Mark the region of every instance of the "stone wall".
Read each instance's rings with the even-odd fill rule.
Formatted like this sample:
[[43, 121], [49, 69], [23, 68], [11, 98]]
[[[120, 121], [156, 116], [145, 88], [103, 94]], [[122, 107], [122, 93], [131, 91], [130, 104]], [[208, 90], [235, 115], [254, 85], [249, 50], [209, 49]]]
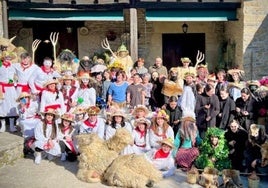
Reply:
[[[188, 33], [205, 33], [206, 39], [205, 38], [206, 53], [205, 51], [206, 56], [206, 60], [209, 64], [209, 69], [213, 69], [217, 66], [218, 60], [218, 51], [220, 44], [219, 40], [220, 42], [222, 39], [221, 33], [222, 31], [222, 24], [224, 23], [218, 22], [187, 22], [188, 26]], [[147, 61], [151, 64], [153, 64], [156, 56], [162, 56], [162, 34], [165, 33], [182, 33], [181, 26], [184, 22], [164, 22], [166, 23], [158, 22], [152, 22], [152, 28], [148, 31], [147, 32], [147, 36], [150, 37], [150, 45], [149, 43], [148, 47], [150, 50], [147, 57], [146, 56]]]
[[0, 37], [3, 37], [3, 25], [2, 12], [2, 1], [0, 1], [0, 17], [1, 15], [0, 24]]
[[255, 0], [253, 1], [244, 1], [243, 4], [244, 26], [243, 40], [244, 68], [248, 79], [259, 79], [263, 76], [268, 76], [268, 44], [268, 4], [268, 0]]

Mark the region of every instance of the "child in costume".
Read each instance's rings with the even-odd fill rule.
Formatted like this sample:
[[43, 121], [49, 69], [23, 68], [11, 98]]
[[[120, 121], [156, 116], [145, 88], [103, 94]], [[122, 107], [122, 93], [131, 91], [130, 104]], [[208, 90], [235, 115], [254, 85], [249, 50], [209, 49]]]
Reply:
[[61, 149], [61, 161], [65, 161], [66, 159], [69, 161], [75, 161], [77, 158], [77, 149], [73, 141], [73, 138], [75, 134], [75, 130], [72, 124], [74, 121], [74, 115], [69, 113], [66, 113], [61, 116], [62, 123], [59, 126], [59, 142]]
[[52, 160], [55, 156], [60, 156], [61, 152], [60, 146], [58, 140], [59, 130], [58, 132], [58, 127], [56, 124], [56, 120], [59, 116], [56, 110], [51, 108], [48, 108], [43, 112], [44, 120], [39, 122], [36, 126], [34, 132], [36, 141], [34, 142], [35, 150], [35, 164], [40, 164], [42, 159], [41, 152], [43, 152], [47, 155], [48, 159], [48, 160]]
[[133, 149], [134, 153], [139, 154], [141, 154], [151, 149], [150, 147], [149, 140], [148, 128], [150, 125], [150, 121], [145, 118], [139, 118], [135, 120], [134, 125], [135, 127], [132, 133], [132, 134], [134, 141]]
[[173, 130], [168, 123], [169, 117], [164, 110], [162, 110], [158, 109], [155, 113], [153, 119], [152, 124], [149, 131], [149, 137], [151, 148], [159, 149], [161, 146], [160, 144], [159, 146], [159, 141], [163, 140], [167, 138], [172, 138], [170, 139], [174, 140], [174, 134]]
[[26, 92], [22, 92], [19, 97], [18, 96], [17, 102], [19, 102], [18, 108], [19, 114], [18, 123], [21, 128], [22, 136], [25, 138], [33, 137], [34, 135], [34, 131], [36, 124], [38, 124], [40, 120], [40, 118], [38, 115], [38, 111], [39, 107], [37, 101], [32, 100], [31, 98], [31, 94]]
[[154, 149], [150, 151], [145, 154], [146, 159], [152, 163], [156, 168], [162, 172], [162, 176], [165, 178], [174, 175], [176, 169], [174, 159], [172, 155], [172, 149], [174, 148], [173, 141], [172, 139], [168, 138], [157, 142], [160, 144], [160, 148], [158, 149]]
[[199, 168], [212, 167], [218, 169], [218, 170], [227, 169], [231, 168], [231, 162], [229, 158], [229, 149], [226, 142], [224, 134], [225, 132], [221, 129], [214, 127], [212, 128], [208, 128], [207, 133], [206, 131], [205, 137], [201, 145], [200, 150], [200, 154], [198, 158], [196, 160], [196, 166]]
[[82, 125], [81, 125], [79, 130], [79, 134], [88, 134], [95, 133], [102, 139], [104, 139], [105, 125], [105, 120], [100, 117], [98, 117], [98, 115], [100, 112], [100, 108], [99, 108], [96, 106], [90, 106], [87, 110], [88, 117], [87, 119], [83, 121]]

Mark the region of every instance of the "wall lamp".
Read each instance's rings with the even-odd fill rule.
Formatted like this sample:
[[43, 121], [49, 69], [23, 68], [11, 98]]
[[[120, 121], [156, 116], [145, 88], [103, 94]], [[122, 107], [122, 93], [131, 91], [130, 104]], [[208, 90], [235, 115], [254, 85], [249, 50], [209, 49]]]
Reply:
[[183, 33], [185, 33], [186, 34], [188, 30], [188, 25], [184, 22], [183, 26], [182, 24], [182, 29]]

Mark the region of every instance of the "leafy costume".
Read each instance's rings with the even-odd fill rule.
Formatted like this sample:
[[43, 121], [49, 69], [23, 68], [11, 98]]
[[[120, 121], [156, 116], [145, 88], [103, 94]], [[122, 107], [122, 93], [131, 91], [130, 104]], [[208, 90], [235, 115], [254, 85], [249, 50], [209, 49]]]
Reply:
[[[211, 167], [215, 168], [219, 170], [225, 169], [229, 169], [231, 167], [231, 163], [228, 157], [229, 151], [224, 135], [224, 131], [218, 128], [208, 128], [204, 139], [200, 147], [200, 151], [201, 155], [196, 159], [196, 166], [199, 168]], [[216, 147], [212, 147], [211, 142], [211, 136], [218, 137], [218, 144]], [[214, 158], [216, 162], [214, 162], [210, 159]]]

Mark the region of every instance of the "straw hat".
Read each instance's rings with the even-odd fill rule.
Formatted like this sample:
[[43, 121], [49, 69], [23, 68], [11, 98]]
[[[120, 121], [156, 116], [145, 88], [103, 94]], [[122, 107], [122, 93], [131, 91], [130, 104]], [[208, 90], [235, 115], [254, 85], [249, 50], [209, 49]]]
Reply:
[[71, 75], [65, 75], [60, 78], [64, 81], [65, 80], [74, 80], [74, 77]]
[[161, 110], [157, 110], [154, 115], [154, 118], [162, 118], [167, 121], [169, 120], [169, 116], [165, 111], [160, 109]]
[[80, 106], [79, 106], [77, 107], [76, 107], [73, 113], [76, 114], [81, 114], [86, 113], [86, 109], [84, 107]]
[[59, 83], [57, 79], [51, 79], [47, 81], [44, 85], [44, 87], [46, 87], [51, 84], [58, 84]]
[[195, 113], [194, 111], [187, 109], [183, 111], [181, 121], [187, 121], [196, 122]]
[[191, 60], [187, 57], [183, 57], [182, 59], [181, 57], [181, 62], [187, 62], [191, 63]]
[[27, 92], [22, 92], [19, 96], [16, 101], [19, 102], [20, 102], [20, 99], [28, 97], [30, 98], [31, 96], [31, 94]]
[[235, 68], [233, 69], [231, 69], [226, 72], [231, 75], [232, 75], [236, 73], [240, 76], [243, 76], [244, 72], [245, 71]]
[[195, 78], [195, 74], [191, 72], [186, 72], [184, 75], [184, 79], [186, 79], [186, 77], [191, 76], [189, 77]]
[[187, 121], [196, 122], [196, 119], [192, 117], [188, 116], [189, 117], [184, 117], [180, 120], [183, 121]]
[[90, 106], [87, 110], [88, 115], [98, 115], [100, 111], [100, 108], [96, 106]]
[[113, 112], [111, 116], [113, 117], [116, 116], [120, 116], [124, 118], [126, 118], [126, 116], [124, 112], [121, 110], [120, 109], [116, 110], [114, 113]]
[[9, 51], [3, 51], [0, 56], [0, 59], [10, 58], [12, 60], [16, 59], [17, 57], [16, 53]]
[[60, 117], [59, 116], [59, 115], [57, 110], [52, 108], [48, 108], [43, 112], [40, 113], [44, 116], [47, 114], [53, 114], [55, 117], [55, 119]]
[[88, 72], [83, 72], [79, 74], [77, 79], [79, 80], [86, 79], [87, 79], [91, 81], [95, 81], [89, 74]]
[[72, 122], [74, 122], [74, 115], [70, 113], [66, 113], [62, 115], [61, 118], [62, 120], [66, 120]]
[[165, 144], [171, 147], [172, 148], [174, 148], [173, 139], [169, 138], [168, 138], [158, 141], [157, 142], [162, 145], [163, 144]]
[[246, 84], [248, 87], [251, 86], [258, 86], [259, 87], [260, 86], [260, 82], [257, 80], [250, 80], [246, 82]]
[[173, 72], [174, 73], [178, 73], [178, 68], [176, 67], [172, 67], [171, 69], [170, 67], [169, 73]]
[[207, 79], [211, 81], [217, 82], [215, 81], [217, 81], [216, 76], [213, 72], [212, 74], [209, 74]]
[[146, 116], [150, 113], [149, 112], [148, 108], [144, 105], [137, 105], [134, 109], [132, 113], [133, 116], [136, 116], [137, 112], [137, 111], [141, 110], [145, 112], [145, 116]]
[[146, 124], [147, 128], [148, 127], [152, 124], [151, 123], [148, 119], [144, 118], [139, 118], [134, 121], [134, 125], [135, 127], [139, 124]]
[[197, 69], [203, 68], [207, 68], [207, 64], [198, 64]]

